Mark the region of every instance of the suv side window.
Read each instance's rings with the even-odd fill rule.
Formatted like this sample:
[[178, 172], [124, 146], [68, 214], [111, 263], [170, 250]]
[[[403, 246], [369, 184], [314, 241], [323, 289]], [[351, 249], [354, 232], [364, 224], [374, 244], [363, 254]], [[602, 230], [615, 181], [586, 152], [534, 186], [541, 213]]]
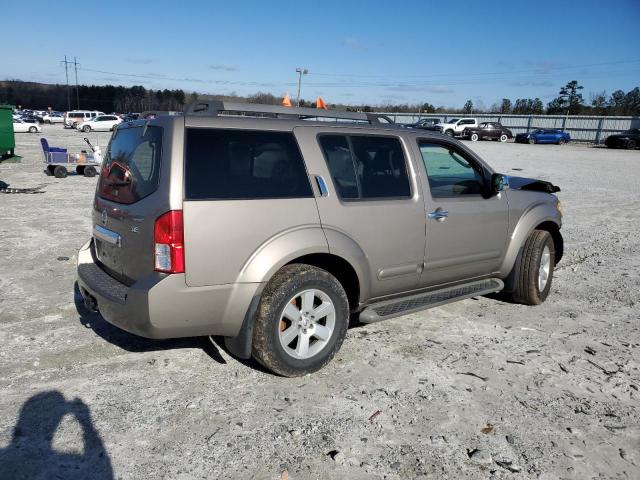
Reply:
[[484, 188], [484, 179], [480, 168], [469, 161], [458, 151], [453, 146], [430, 143], [426, 141], [420, 141], [419, 146], [427, 174], [432, 198], [448, 198], [463, 195], [482, 195]]
[[352, 135], [321, 135], [319, 141], [336, 189], [341, 199], [348, 200], [360, 200], [390, 198], [410, 198], [411, 192], [405, 159], [399, 138], [392, 137]]
[[301, 154], [292, 133], [287, 132], [189, 128], [186, 132], [185, 176], [185, 194], [187, 199], [252, 199], [312, 197], [312, 191]]

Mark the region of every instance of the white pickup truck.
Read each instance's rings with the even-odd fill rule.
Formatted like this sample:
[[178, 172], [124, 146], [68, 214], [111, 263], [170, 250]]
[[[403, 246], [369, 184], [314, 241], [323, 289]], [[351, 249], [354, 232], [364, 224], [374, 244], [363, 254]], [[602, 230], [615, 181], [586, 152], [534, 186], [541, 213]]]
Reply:
[[436, 131], [438, 131], [452, 137], [456, 136], [464, 136], [464, 130], [468, 128], [474, 128], [478, 126], [477, 119], [473, 118], [453, 118], [444, 123], [438, 124], [434, 127]]

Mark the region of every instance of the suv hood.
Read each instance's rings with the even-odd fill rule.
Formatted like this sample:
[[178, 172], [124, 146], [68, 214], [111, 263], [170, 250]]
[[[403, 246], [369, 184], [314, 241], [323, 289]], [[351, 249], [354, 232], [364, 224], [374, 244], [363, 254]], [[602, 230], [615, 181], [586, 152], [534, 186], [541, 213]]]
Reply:
[[561, 191], [560, 187], [555, 185], [550, 182], [542, 180], [523, 177], [519, 177], [509, 176], [509, 189], [519, 190], [536, 191], [547, 193], [556, 193]]

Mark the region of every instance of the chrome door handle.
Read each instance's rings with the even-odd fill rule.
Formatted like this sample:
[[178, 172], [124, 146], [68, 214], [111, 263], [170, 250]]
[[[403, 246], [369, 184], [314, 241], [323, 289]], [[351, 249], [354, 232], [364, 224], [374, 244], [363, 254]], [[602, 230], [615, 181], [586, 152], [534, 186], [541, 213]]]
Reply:
[[437, 220], [442, 221], [448, 217], [448, 211], [438, 210], [436, 210], [432, 212], [427, 214], [427, 217], [433, 219]]
[[321, 175], [315, 175], [316, 182], [319, 190], [322, 197], [327, 197], [329, 193], [328, 190], [326, 183], [324, 179]]

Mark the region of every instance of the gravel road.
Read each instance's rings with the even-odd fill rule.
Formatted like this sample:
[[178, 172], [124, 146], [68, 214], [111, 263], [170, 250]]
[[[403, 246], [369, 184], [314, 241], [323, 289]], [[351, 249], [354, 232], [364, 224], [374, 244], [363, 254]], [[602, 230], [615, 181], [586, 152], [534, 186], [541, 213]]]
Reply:
[[[89, 212], [96, 180], [77, 176], [59, 180], [42, 174], [38, 135], [19, 134], [17, 152], [24, 156], [22, 164], [0, 164], [0, 180], [18, 188], [44, 184], [42, 194], [0, 194], [0, 478], [184, 479], [203, 478], [272, 479], [372, 479], [445, 478], [546, 479], [640, 479], [640, 151], [615, 151], [579, 145], [557, 146], [504, 144], [485, 142], [466, 143], [502, 172], [548, 179], [563, 187], [565, 256], [557, 270], [549, 300], [539, 307], [524, 307], [484, 296], [380, 323], [351, 328], [342, 349], [332, 363], [314, 375], [292, 379], [275, 377], [250, 361], [239, 361], [209, 339], [150, 341], [122, 332], [81, 307], [74, 289], [76, 251], [90, 235]], [[46, 125], [43, 133], [53, 145], [81, 149], [83, 134]], [[91, 134], [90, 139], [105, 148], [110, 134]]]

